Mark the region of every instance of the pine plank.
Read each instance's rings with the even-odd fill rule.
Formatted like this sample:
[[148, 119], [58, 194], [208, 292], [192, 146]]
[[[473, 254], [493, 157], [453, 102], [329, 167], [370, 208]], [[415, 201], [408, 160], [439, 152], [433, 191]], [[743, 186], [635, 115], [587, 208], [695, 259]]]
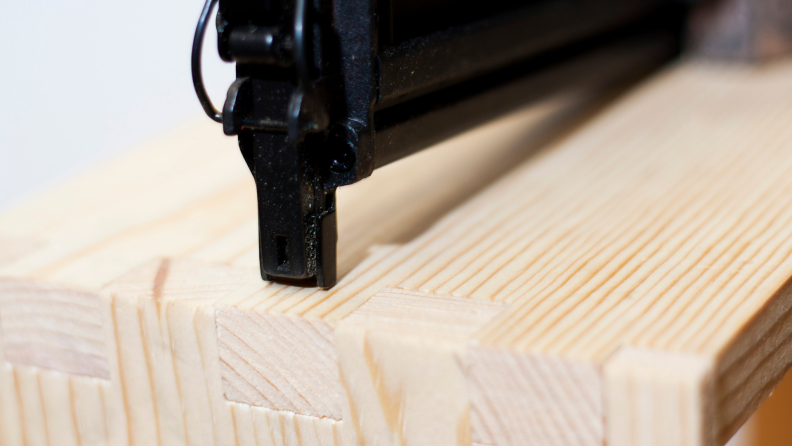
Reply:
[[[331, 291], [291, 290], [286, 297], [279, 288], [266, 287], [241, 298], [247, 308], [339, 324], [385, 287], [499, 302], [509, 307], [473, 336], [467, 358], [474, 442], [485, 444], [664, 444], [724, 444], [780, 380], [790, 364], [786, 340], [789, 300], [786, 283], [792, 274], [789, 202], [792, 133], [785, 124], [792, 118], [789, 61], [757, 69], [691, 64], [666, 72], [552, 150], [531, 161], [451, 213], [414, 240], [371, 261], [372, 265]], [[664, 364], [679, 373], [646, 373], [646, 362]], [[603, 424], [611, 413], [630, 413], [630, 422]], [[631, 431], [652, 422], [654, 429], [636, 438]], [[627, 383], [634, 382], [648, 389], [640, 395]]]
[[339, 324], [335, 332], [342, 388], [347, 396], [343, 420], [350, 444], [376, 444], [397, 446], [402, 444], [452, 446], [471, 443], [470, 398], [467, 393], [465, 362], [466, 342], [474, 332], [503, 309], [503, 305], [498, 303], [430, 294], [391, 288], [384, 288]]
[[[61, 433], [65, 443], [155, 444], [389, 445], [393, 444], [562, 445], [722, 445], [768, 396], [792, 363], [789, 280], [792, 276], [792, 126], [792, 61], [755, 68], [712, 65], [685, 61], [655, 77], [537, 156], [519, 164], [526, 142], [547, 141], [547, 125], [581, 98], [557, 98], [391, 166], [339, 196], [341, 281], [331, 291], [261, 282], [255, 267], [255, 228], [251, 181], [231, 142], [200, 126], [135, 154], [0, 216], [0, 235], [11, 254], [0, 256], [0, 323], [3, 327], [0, 379], [0, 434], [4, 444], [45, 444]], [[57, 343], [39, 336], [60, 314], [7, 323], [22, 295], [44, 296], [45, 307], [67, 299], [70, 292], [84, 300], [84, 323], [69, 325], [80, 360], [58, 358]], [[24, 356], [23, 344], [33, 346], [44, 338], [41, 354]], [[103, 348], [86, 349], [84, 340], [99, 337]], [[488, 187], [482, 187], [513, 164], [515, 169]], [[99, 351], [104, 369], [85, 359]]]
[[[222, 368], [225, 343], [218, 344], [214, 312], [201, 283], [222, 293], [262, 287], [257, 272], [255, 188], [234, 139], [223, 137], [216, 126], [201, 121], [110, 162], [0, 215], [0, 349], [0, 444], [53, 444], [48, 436], [64, 434], [64, 442], [124, 445], [183, 444], [340, 445], [341, 397], [337, 377], [330, 414], [276, 404], [275, 411], [260, 402], [235, 398], [225, 376], [211, 374]], [[505, 119], [378, 171], [374, 177], [339, 192], [339, 271], [343, 276], [362, 264], [372, 247], [409, 240], [446, 213], [595, 108], [604, 94], [596, 89], [559, 94]], [[190, 271], [203, 277], [174, 287], [175, 267], [190, 259], [198, 261]], [[39, 376], [45, 376], [52, 402], [43, 400]], [[329, 370], [337, 375], [334, 344], [330, 344]], [[78, 428], [68, 428], [64, 416], [77, 420]], [[60, 409], [46, 411], [47, 403]], [[486, 143], [490, 151], [479, 150]]]

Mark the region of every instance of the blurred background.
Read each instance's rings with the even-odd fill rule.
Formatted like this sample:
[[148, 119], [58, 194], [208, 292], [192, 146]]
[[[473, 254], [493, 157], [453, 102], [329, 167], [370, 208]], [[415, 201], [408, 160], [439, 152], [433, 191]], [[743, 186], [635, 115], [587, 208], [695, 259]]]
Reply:
[[[0, 88], [0, 104], [0, 210], [125, 149], [156, 136], [190, 119], [206, 119], [194, 93], [190, 75], [190, 51], [196, 23], [203, 4], [203, 0], [144, 0], [133, 2], [91, 0], [45, 0], [36, 2], [5, 2], [0, 19], [0, 57], [3, 61]], [[215, 103], [222, 103], [227, 88], [234, 78], [234, 65], [221, 62], [216, 51], [216, 33], [207, 32], [204, 50], [204, 76], [209, 92]]]

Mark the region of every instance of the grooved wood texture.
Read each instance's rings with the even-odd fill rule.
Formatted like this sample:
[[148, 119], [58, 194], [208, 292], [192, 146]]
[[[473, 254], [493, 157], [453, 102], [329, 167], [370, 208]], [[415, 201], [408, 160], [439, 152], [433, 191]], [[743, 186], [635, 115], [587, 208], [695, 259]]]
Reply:
[[[181, 389], [171, 371], [160, 375], [158, 371], [172, 360], [163, 351], [169, 343], [161, 321], [155, 324], [164, 279], [170, 277], [168, 263], [158, 264], [157, 272], [140, 288], [129, 291], [113, 310], [96, 317], [99, 290], [133, 268], [157, 257], [178, 257], [255, 268], [258, 262], [255, 186], [233, 138], [224, 137], [215, 124], [202, 120], [124, 156], [0, 215], [0, 328], [6, 333], [4, 366], [13, 375], [33, 364], [35, 373], [65, 373], [110, 378], [101, 385], [112, 386], [112, 410], [108, 409], [111, 444], [204, 444], [213, 441], [224, 445], [234, 443], [228, 436], [210, 434], [213, 429], [227, 429], [229, 418], [206, 409], [207, 399], [190, 399], [195, 386], [202, 388], [211, 378], [197, 378], [203, 368], [196, 365]], [[562, 94], [534, 104], [518, 114], [378, 171], [371, 179], [339, 191], [339, 273], [345, 275], [364, 260], [372, 246], [408, 240], [566, 128], [584, 113], [600, 92]], [[242, 418], [252, 416], [257, 426], [284, 431], [269, 438], [256, 433], [257, 444], [331, 444], [342, 440], [326, 433], [338, 431], [333, 421], [341, 416], [340, 386], [336, 377], [334, 386], [309, 385], [305, 393], [330, 400], [312, 411], [305, 404], [272, 406], [283, 410], [276, 415], [266, 406], [235, 410]], [[4, 444], [37, 444], [14, 434], [18, 420], [0, 424]], [[21, 401], [40, 397], [24, 389], [17, 399], [2, 398], [2, 411], [13, 419]], [[38, 435], [45, 431], [46, 417], [35, 416], [27, 425]], [[31, 316], [34, 295], [44, 297], [35, 317], [17, 318], [19, 311]], [[259, 404], [234, 395], [226, 379], [229, 398]], [[168, 306], [192, 305], [188, 296]], [[188, 295], [202, 290], [185, 285], [182, 291]], [[249, 445], [252, 437], [238, 437], [236, 442]], [[183, 323], [179, 328], [193, 332], [196, 326]], [[58, 311], [63, 302], [71, 304], [71, 310]], [[199, 425], [191, 438], [187, 433], [195, 422]], [[327, 335], [327, 324], [319, 321], [321, 327]], [[331, 389], [322, 395], [316, 387]], [[128, 304], [136, 299], [149, 304]], [[133, 340], [121, 343], [122, 334]], [[299, 421], [299, 430], [288, 427]], [[171, 343], [172, 354], [180, 350]], [[335, 355], [334, 347], [324, 353]], [[294, 293], [288, 288], [281, 296]], [[211, 336], [216, 336], [212, 320]]]
[[739, 427], [750, 413], [754, 412], [766, 397], [770, 394], [792, 364], [792, 358], [789, 353], [792, 346], [792, 310], [792, 290], [788, 281], [761, 310], [751, 323], [742, 329], [741, 336], [724, 351], [714, 371], [717, 400], [712, 401], [715, 421], [712, 436], [722, 443], [727, 440]]
[[512, 351], [483, 346], [474, 346], [468, 351], [467, 364], [468, 391], [471, 399], [471, 413], [473, 441], [493, 445], [543, 444], [554, 445], [603, 445], [605, 436], [603, 421], [606, 417], [602, 393], [604, 391], [598, 368], [593, 364], [545, 356], [520, 354]]
[[164, 259], [141, 267], [125, 275], [102, 292], [106, 302], [106, 319], [112, 322], [115, 348], [109, 352], [113, 359], [112, 384], [120, 424], [125, 425], [130, 443], [143, 445], [152, 444], [265, 444], [299, 446], [335, 445], [341, 441], [340, 424], [334, 420], [232, 403], [224, 397], [213, 304], [232, 290], [247, 283], [259, 283], [258, 270], [189, 261]]
[[465, 300], [453, 297], [393, 288], [384, 288], [343, 320], [344, 324], [357, 330], [385, 330], [390, 332], [411, 334], [451, 341], [467, 340], [472, 334], [502, 310], [504, 306], [498, 303]]
[[[179, 257], [251, 267], [258, 266], [257, 220], [255, 186], [234, 139], [224, 136], [216, 124], [201, 120], [134, 152], [125, 155], [0, 215], [0, 277], [28, 278], [95, 291], [136, 266], [157, 257]], [[408, 240], [530, 154], [585, 112], [597, 94], [580, 92], [553, 96], [505, 119], [446, 142], [399, 163], [378, 170], [370, 179], [338, 190], [337, 204], [339, 216], [339, 271], [342, 276], [362, 261], [372, 246]], [[479, 150], [486, 143], [488, 151]]]
[[[51, 375], [58, 404], [79, 404], [79, 398], [68, 399], [70, 383], [80, 374], [103, 378], [85, 381], [102, 389], [105, 409], [77, 406], [70, 412], [79, 418], [103, 420], [105, 431], [87, 427], [80, 444], [92, 444], [90, 439], [104, 431], [112, 445], [191, 444], [322, 445], [341, 444], [339, 379], [326, 396], [333, 401], [313, 412], [300, 405], [280, 410], [229, 403], [225, 397], [218, 353], [200, 353], [218, 341], [213, 311], [204, 285], [212, 277], [232, 277], [233, 286], [221, 279], [219, 287], [246, 288], [235, 280], [249, 276], [255, 282], [248, 290], [262, 286], [254, 269], [257, 265], [255, 188], [233, 138], [225, 138], [214, 124], [202, 121], [103, 166], [0, 215], [0, 334], [6, 333], [0, 351], [7, 351], [2, 361], [0, 436], [2, 445], [40, 444], [63, 423], [51, 413], [25, 409], [43, 398], [36, 385], [17, 386], [14, 376]], [[554, 96], [506, 119], [381, 170], [361, 184], [342, 189], [339, 194], [339, 270], [343, 276], [361, 263], [374, 245], [410, 239], [584, 114], [597, 91]], [[231, 274], [221, 264], [219, 276], [192, 264], [200, 277], [177, 284], [170, 256], [237, 265], [243, 272]], [[279, 312], [296, 290], [286, 288], [280, 297], [268, 301], [267, 312]], [[16, 318], [20, 311], [30, 316], [37, 301], [41, 301], [36, 317]], [[99, 300], [100, 289], [112, 282], [112, 288]], [[73, 309], [63, 312], [56, 308], [67, 301]], [[332, 336], [326, 323], [319, 321], [326, 336]], [[140, 263], [148, 266], [126, 274]], [[399, 215], [387, 214], [390, 209], [400, 209]], [[335, 355], [334, 347], [324, 353]]]
[[[705, 394], [702, 411], [716, 400], [724, 412], [706, 411], [690, 423], [700, 423], [692, 444], [719, 444], [729, 437], [777, 382], [789, 365], [785, 355], [768, 353], [783, 346], [784, 337], [771, 334], [783, 328], [788, 300], [784, 284], [792, 274], [790, 218], [792, 129], [784, 123], [792, 121], [790, 67], [788, 62], [760, 69], [731, 68], [702, 64], [669, 71], [635, 92], [554, 149], [537, 157], [448, 215], [416, 239], [377, 258], [331, 290], [293, 290], [286, 313], [333, 323], [342, 320], [378, 291], [389, 286], [418, 291], [502, 302], [511, 306], [475, 336], [480, 346], [508, 351], [524, 362], [560, 359], [590, 365], [589, 379], [572, 379], [563, 387], [572, 394], [597, 395], [605, 385], [598, 372], [621, 347], [631, 346], [704, 358], [714, 369], [690, 378], [694, 382], [710, 375], [716, 384]], [[522, 439], [540, 441], [599, 419], [597, 404], [591, 405], [586, 398], [573, 398], [557, 412], [568, 417], [535, 424], [526, 412], [515, 413], [514, 425], [536, 427]], [[592, 443], [622, 434], [599, 426], [584, 434]], [[774, 361], [741, 361], [759, 342]], [[749, 383], [758, 378], [754, 393], [729, 392], [724, 386]], [[261, 303], [274, 297], [279, 290], [265, 287], [256, 294]], [[601, 407], [629, 406], [633, 400], [626, 396], [624, 401], [605, 401]], [[747, 368], [729, 377], [732, 361]], [[539, 377], [536, 387], [556, 385]], [[473, 409], [496, 413], [498, 407]], [[632, 410], [652, 412], [651, 406]]]
[[61, 372], [5, 363], [0, 366], [0, 442], [4, 445], [63, 445], [74, 446], [111, 444], [111, 432], [113, 428], [107, 410], [111, 400], [109, 382], [103, 379], [71, 375]]
[[450, 446], [469, 444], [476, 433], [471, 424], [470, 398], [468, 394], [465, 364], [466, 342], [475, 331], [503, 309], [501, 304], [388, 288], [384, 288], [340, 323], [336, 331], [339, 365], [346, 401], [344, 416], [346, 434], [351, 444]]
[[[506, 168], [489, 158], [517, 159], [518, 148], [536, 140], [536, 126], [577, 99], [542, 104], [386, 169], [339, 196], [340, 228], [339, 254], [345, 275], [334, 289], [297, 288], [260, 281], [255, 264], [252, 185], [234, 148], [223, 154], [201, 145], [221, 140], [197, 129], [188, 138], [148, 149], [0, 217], [0, 240], [33, 240], [0, 267], [0, 351], [0, 435], [4, 445], [52, 443], [59, 434], [76, 445], [104, 436], [111, 445], [193, 444], [314, 445], [476, 444], [493, 446], [610, 444], [721, 446], [764, 400], [790, 367], [792, 230], [792, 61], [752, 69], [687, 62], [661, 73], [576, 130], [475, 195], [468, 186]], [[22, 365], [23, 345], [39, 340], [25, 330], [48, 325], [48, 319], [6, 322], [25, 294], [47, 289], [96, 294], [108, 379], [77, 375], [66, 360], [46, 348], [33, 365]], [[62, 302], [69, 292], [53, 291], [50, 302]]]
[[712, 444], [712, 433], [704, 431], [713, 425], [707, 418], [712, 416], [713, 402], [708, 396], [714, 394], [711, 359], [683, 353], [662, 352], [645, 349], [628, 347], [619, 351], [604, 367], [608, 419], [609, 445], [658, 445], [677, 444], [681, 445]]

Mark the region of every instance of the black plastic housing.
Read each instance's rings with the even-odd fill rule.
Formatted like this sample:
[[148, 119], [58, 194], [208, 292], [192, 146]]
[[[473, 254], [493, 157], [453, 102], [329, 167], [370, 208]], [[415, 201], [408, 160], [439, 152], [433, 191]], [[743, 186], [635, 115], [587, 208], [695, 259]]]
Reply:
[[217, 17], [218, 49], [222, 59], [237, 62], [237, 80], [231, 87], [221, 116], [225, 133], [238, 135], [240, 148], [257, 184], [260, 227], [259, 234], [262, 278], [328, 288], [336, 284], [336, 239], [335, 188], [357, 182], [372, 174], [373, 170], [558, 90], [575, 86], [593, 88], [633, 80], [677, 54], [684, 9], [669, 0], [495, 0], [486, 2], [458, 0], [221, 0]]

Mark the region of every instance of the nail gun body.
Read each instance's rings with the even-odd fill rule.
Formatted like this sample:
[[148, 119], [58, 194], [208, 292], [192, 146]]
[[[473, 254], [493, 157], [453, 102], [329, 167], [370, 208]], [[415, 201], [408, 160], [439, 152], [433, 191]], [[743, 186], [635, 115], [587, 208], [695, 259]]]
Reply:
[[328, 288], [336, 284], [336, 188], [360, 181], [380, 167], [558, 90], [617, 84], [647, 72], [674, 56], [678, 50], [681, 9], [666, 0], [495, 0], [484, 3], [462, 0], [220, 0], [216, 20], [220, 58], [237, 64], [237, 79], [230, 87], [222, 111], [215, 110], [205, 93], [200, 74], [201, 41], [216, 0], [208, 0], [200, 18], [193, 48], [193, 77], [198, 95], [207, 114], [221, 124], [226, 135], [238, 135], [240, 149], [256, 182], [258, 198], [260, 265], [263, 279]]

